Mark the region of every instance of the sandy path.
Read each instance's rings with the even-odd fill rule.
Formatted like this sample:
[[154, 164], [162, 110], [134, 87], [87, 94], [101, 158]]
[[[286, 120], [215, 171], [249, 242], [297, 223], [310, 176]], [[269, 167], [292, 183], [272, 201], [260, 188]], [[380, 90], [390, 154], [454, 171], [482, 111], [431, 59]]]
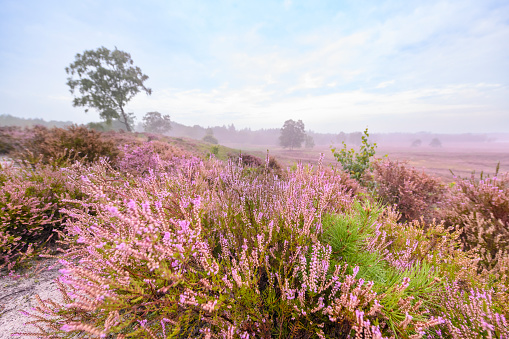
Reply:
[[33, 336], [11, 336], [11, 333], [20, 332], [37, 332], [36, 328], [30, 325], [25, 325], [25, 322], [32, 320], [20, 313], [21, 310], [30, 311], [30, 308], [39, 305], [34, 297], [37, 293], [43, 300], [48, 299], [52, 299], [56, 301], [61, 301], [55, 280], [59, 275], [58, 269], [61, 268], [58, 264], [50, 270], [48, 268], [56, 262], [50, 259], [40, 262], [40, 267], [36, 270], [33, 268], [23, 273], [22, 277], [15, 279], [6, 275], [5, 272], [0, 273], [0, 339], [15, 338], [37, 338]]

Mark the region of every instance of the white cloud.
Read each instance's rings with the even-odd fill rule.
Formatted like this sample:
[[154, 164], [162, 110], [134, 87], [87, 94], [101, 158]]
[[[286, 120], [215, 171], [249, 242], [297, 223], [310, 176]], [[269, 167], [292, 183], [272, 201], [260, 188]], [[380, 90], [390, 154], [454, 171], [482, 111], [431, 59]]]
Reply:
[[389, 86], [394, 84], [395, 82], [395, 80], [389, 80], [391, 81], [387, 81], [379, 83], [376, 87], [377, 88], [385, 88]]
[[[495, 105], [486, 104], [485, 97], [490, 95], [490, 86], [480, 87], [476, 85], [463, 84], [458, 86], [449, 86], [441, 88], [430, 88], [381, 94], [362, 90], [295, 97], [281, 97], [279, 92], [269, 91], [263, 87], [249, 87], [242, 89], [230, 89], [207, 91], [198, 90], [181, 92], [177, 90], [156, 91], [150, 99], [138, 97], [132, 106], [137, 112], [142, 107], [152, 106], [149, 110], [158, 110], [171, 115], [174, 120], [185, 124], [218, 125], [233, 123], [240, 127], [264, 128], [271, 127], [279, 127], [287, 118], [302, 119], [310, 129], [327, 132], [337, 131], [337, 124], [341, 125], [343, 129], [360, 130], [371, 121], [375, 130], [382, 131], [398, 131], [398, 120], [407, 120], [413, 115], [414, 126], [408, 126], [404, 129], [418, 131], [425, 129], [422, 123], [427, 121], [426, 115], [444, 119], [440, 124], [451, 124], [455, 121], [470, 119], [470, 115], [483, 113], [503, 117], [504, 112]], [[379, 119], [393, 122], [385, 127], [375, 125]], [[505, 89], [497, 96], [509, 96], [509, 90]], [[477, 127], [487, 126], [489, 122], [480, 120]], [[450, 131], [455, 130], [450, 126]]]

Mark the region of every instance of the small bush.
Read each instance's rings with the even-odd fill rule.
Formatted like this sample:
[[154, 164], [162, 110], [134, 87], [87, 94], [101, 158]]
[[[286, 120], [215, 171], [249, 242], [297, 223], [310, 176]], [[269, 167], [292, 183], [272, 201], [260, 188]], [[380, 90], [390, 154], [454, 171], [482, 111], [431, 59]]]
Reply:
[[72, 159], [74, 160], [79, 159], [86, 162], [92, 162], [101, 157], [105, 157], [113, 159], [119, 154], [117, 147], [113, 141], [106, 138], [101, 133], [83, 126], [74, 125], [66, 128], [53, 128], [49, 129], [40, 125], [26, 131], [27, 136], [22, 145], [25, 151], [17, 155], [22, 159], [33, 163], [37, 159], [45, 163], [51, 162], [57, 165], [65, 164]]
[[188, 153], [179, 148], [160, 141], [152, 141], [139, 144], [124, 144], [122, 155], [118, 159], [116, 164], [121, 171], [135, 175], [141, 175], [164, 168], [165, 166], [164, 162], [177, 158], [190, 157]]
[[465, 250], [477, 249], [482, 259], [479, 266], [490, 269], [496, 263], [495, 258], [509, 253], [509, 172], [498, 177], [477, 179], [473, 176], [469, 179], [459, 179], [452, 187], [449, 194], [442, 204], [442, 217], [446, 223], [461, 232], [461, 239]]
[[208, 134], [206, 135], [201, 139], [204, 141], [208, 143], [214, 144], [218, 144], [219, 143], [217, 139], [212, 135]]
[[342, 165], [344, 171], [350, 174], [351, 177], [359, 181], [362, 179], [364, 172], [370, 168], [370, 159], [375, 155], [376, 143], [372, 144], [368, 142], [368, 130], [367, 127], [362, 136], [362, 140], [359, 152], [357, 152], [353, 149], [348, 150], [345, 142], [343, 142], [343, 148], [337, 152], [335, 148], [330, 149], [337, 161]]
[[66, 205], [62, 200], [66, 196], [70, 198], [79, 198], [79, 193], [70, 186], [62, 172], [42, 165], [38, 165], [34, 168], [28, 167], [0, 167], [0, 269], [5, 268], [10, 270], [19, 266], [39, 253], [48, 251], [50, 246], [59, 238], [57, 231], [62, 231], [64, 216], [58, 211]]
[[438, 202], [442, 200], [443, 194], [445, 190], [443, 185], [440, 180], [428, 175], [422, 171], [418, 171], [413, 168], [409, 168], [402, 162], [388, 160], [373, 162], [372, 169], [368, 176], [375, 195], [386, 205], [395, 205], [402, 218], [402, 221], [418, 219], [424, 217], [426, 221], [431, 221], [436, 215], [436, 207]]

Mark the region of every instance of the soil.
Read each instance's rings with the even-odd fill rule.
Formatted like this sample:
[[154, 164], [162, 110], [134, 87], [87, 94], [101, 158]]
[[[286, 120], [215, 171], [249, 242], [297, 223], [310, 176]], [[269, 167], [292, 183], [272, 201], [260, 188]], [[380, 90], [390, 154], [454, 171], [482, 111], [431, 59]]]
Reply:
[[24, 335], [12, 336], [12, 333], [38, 332], [37, 328], [29, 324], [25, 325], [26, 322], [34, 320], [22, 314], [20, 311], [26, 311], [30, 312], [32, 307], [39, 306], [34, 295], [38, 295], [42, 300], [51, 299], [57, 302], [61, 300], [55, 279], [61, 274], [57, 270], [62, 267], [57, 264], [55, 259], [46, 259], [34, 264], [32, 268], [18, 274], [18, 276], [8, 276], [5, 271], [0, 271], [0, 339], [15, 338], [37, 338], [33, 336]]

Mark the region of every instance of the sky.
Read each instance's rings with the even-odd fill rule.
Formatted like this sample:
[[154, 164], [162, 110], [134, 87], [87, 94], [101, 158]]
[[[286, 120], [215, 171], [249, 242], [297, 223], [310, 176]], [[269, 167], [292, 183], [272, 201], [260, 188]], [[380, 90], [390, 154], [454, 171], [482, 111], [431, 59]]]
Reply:
[[234, 124], [236, 128], [280, 128], [287, 119], [301, 119], [308, 130], [327, 133], [360, 131], [368, 127], [371, 132], [403, 132], [470, 133], [509, 132], [509, 1], [475, 0], [443, 1], [285, 0], [281, 1], [149, 0], [82, 0], [78, 1], [0, 0], [0, 114], [84, 123], [100, 120], [98, 113], [92, 109], [86, 114], [83, 107], [73, 107], [65, 70], [74, 60], [77, 53], [103, 47], [129, 52], [134, 62], [149, 78], [144, 84], [152, 89], [152, 96], [140, 93], [125, 107], [141, 121], [145, 113], [155, 111], [170, 115], [172, 120], [186, 125], [217, 126]]

